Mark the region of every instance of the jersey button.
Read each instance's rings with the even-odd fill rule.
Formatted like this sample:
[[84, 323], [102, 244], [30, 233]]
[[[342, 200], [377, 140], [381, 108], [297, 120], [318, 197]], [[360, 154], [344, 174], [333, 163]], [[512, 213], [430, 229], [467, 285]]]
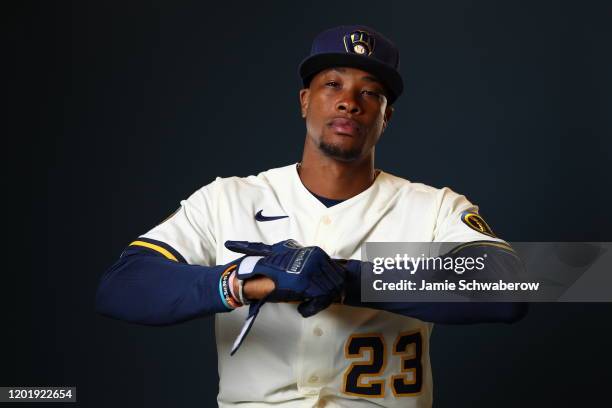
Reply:
[[313, 375], [308, 379], [309, 383], [317, 383], [319, 380], [318, 376], [314, 375]]
[[325, 225], [330, 225], [332, 221], [330, 217], [326, 215], [322, 218], [322, 223]]
[[313, 334], [318, 337], [322, 336], [323, 334], [323, 330], [321, 328], [317, 327], [313, 330]]

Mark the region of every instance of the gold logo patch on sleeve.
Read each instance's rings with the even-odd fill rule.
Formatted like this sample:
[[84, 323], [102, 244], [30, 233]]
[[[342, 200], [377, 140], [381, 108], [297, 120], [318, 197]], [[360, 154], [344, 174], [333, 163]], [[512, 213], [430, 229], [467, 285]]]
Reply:
[[497, 238], [489, 226], [480, 215], [474, 212], [464, 211], [461, 215], [461, 219], [467, 226], [476, 231], [491, 237]]

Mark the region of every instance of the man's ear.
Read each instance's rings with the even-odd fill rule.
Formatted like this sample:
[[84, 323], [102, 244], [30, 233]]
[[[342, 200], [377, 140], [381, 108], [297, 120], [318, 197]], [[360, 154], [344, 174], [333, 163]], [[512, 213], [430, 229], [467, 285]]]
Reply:
[[383, 132], [386, 128], [390, 120], [393, 115], [394, 111], [394, 107], [392, 106], [387, 106], [385, 110], [383, 126]]
[[305, 88], [300, 90], [299, 96], [300, 100], [301, 114], [302, 118], [305, 118], [308, 110], [309, 102], [309, 95], [310, 91], [309, 88]]

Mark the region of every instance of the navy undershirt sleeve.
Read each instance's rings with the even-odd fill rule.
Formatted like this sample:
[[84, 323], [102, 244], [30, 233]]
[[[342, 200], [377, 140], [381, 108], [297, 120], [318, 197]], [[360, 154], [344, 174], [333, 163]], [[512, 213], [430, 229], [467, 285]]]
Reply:
[[130, 322], [151, 325], [165, 325], [178, 323], [195, 318], [230, 311], [223, 303], [219, 291], [219, 281], [222, 274], [232, 264], [209, 267], [176, 262], [150, 252], [129, 246], [119, 260], [107, 270], [102, 277], [97, 291], [95, 307], [97, 312], [106, 316]]
[[[522, 319], [527, 313], [529, 304], [518, 302], [480, 302], [476, 301], [464, 302], [362, 302], [360, 286], [361, 278], [361, 267], [347, 267], [349, 272], [346, 284], [345, 298], [344, 303], [353, 306], [363, 307], [381, 310], [412, 317], [431, 323], [456, 324], [491, 323], [497, 322], [512, 323]], [[483, 245], [481, 246], [472, 246], [458, 250], [452, 255], [457, 257], [474, 256], [475, 251], [480, 251], [479, 254], [486, 253], [488, 261], [485, 273], [492, 277], [499, 277], [507, 279], [518, 274], [521, 270], [522, 264], [519, 258], [511, 251], [491, 246]], [[350, 261], [354, 265], [358, 265], [360, 261]]]

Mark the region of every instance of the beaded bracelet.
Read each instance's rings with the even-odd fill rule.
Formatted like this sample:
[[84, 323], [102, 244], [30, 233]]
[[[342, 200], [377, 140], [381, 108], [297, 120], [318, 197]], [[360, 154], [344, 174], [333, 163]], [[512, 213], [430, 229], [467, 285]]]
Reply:
[[228, 267], [222, 274], [219, 283], [219, 289], [221, 298], [224, 305], [229, 309], [234, 309], [243, 305], [232, 295], [229, 281], [233, 271], [236, 269], [237, 265], [234, 264]]

